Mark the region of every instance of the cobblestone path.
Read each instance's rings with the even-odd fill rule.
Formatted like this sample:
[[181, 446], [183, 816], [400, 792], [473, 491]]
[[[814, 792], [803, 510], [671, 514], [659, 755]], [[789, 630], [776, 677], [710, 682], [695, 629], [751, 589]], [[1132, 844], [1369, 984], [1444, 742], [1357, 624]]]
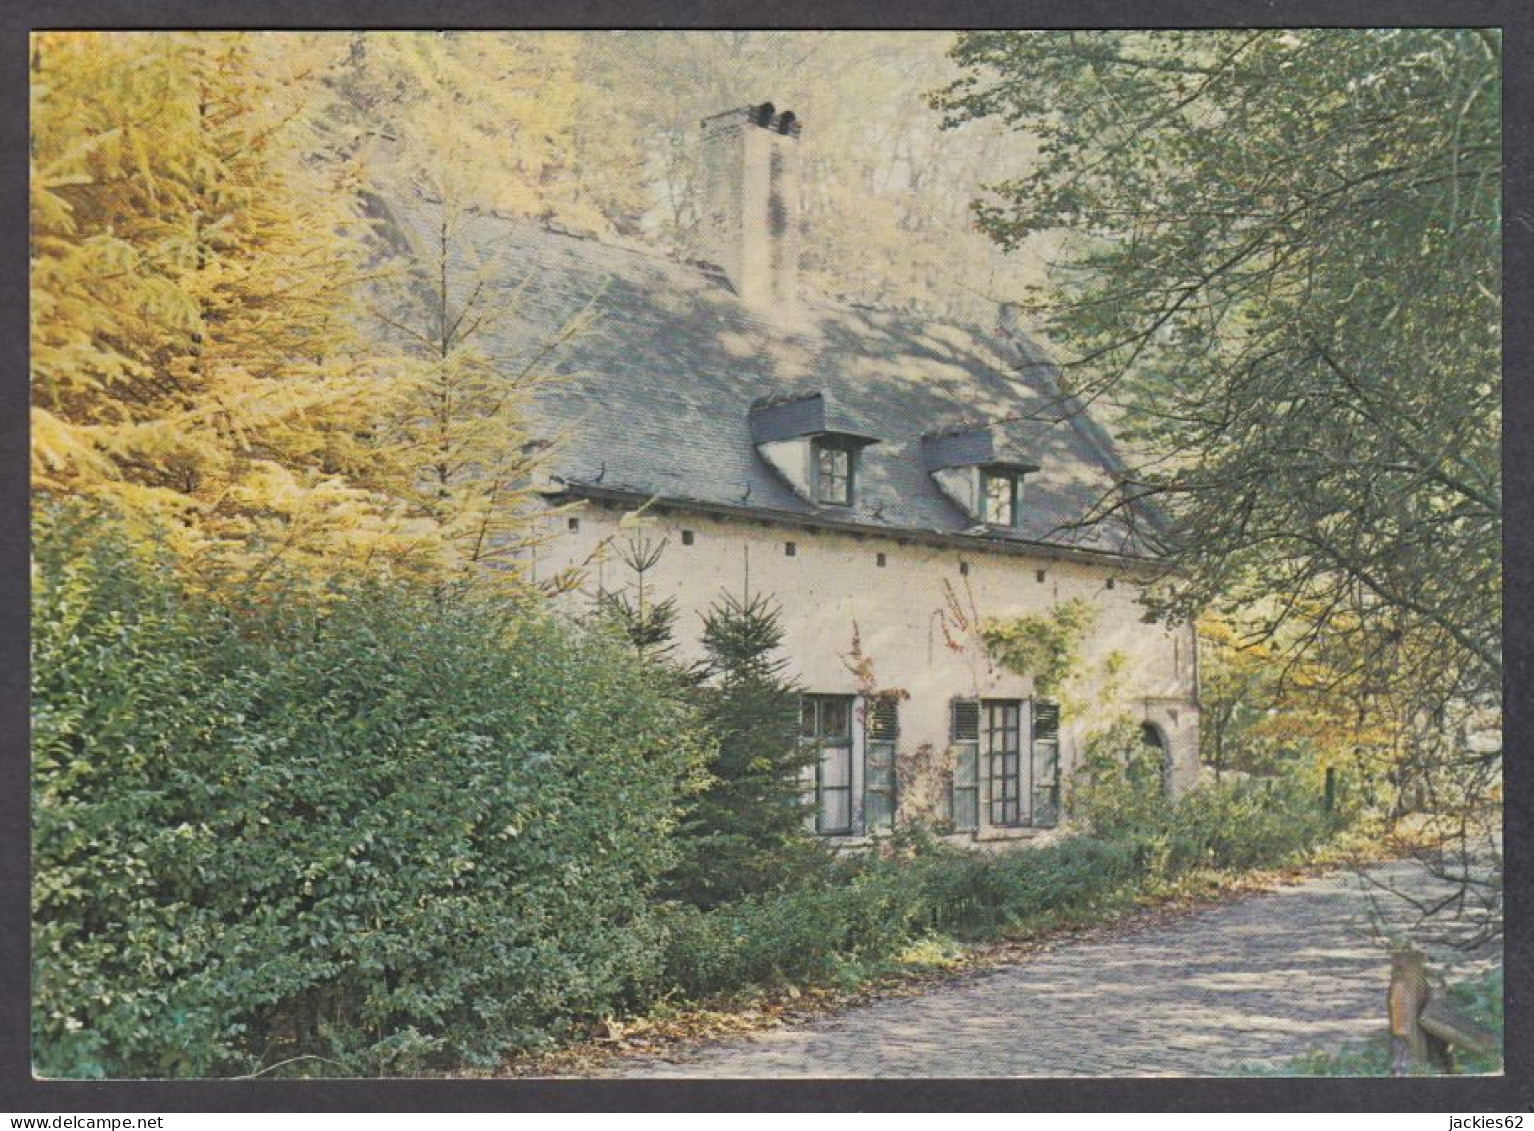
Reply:
[[[787, 1077], [921, 1077], [1222, 1075], [1239, 1064], [1277, 1063], [1317, 1046], [1331, 1046], [1379, 1032], [1384, 1024], [1388, 958], [1368, 932], [1368, 889], [1356, 876], [1341, 873], [1255, 896], [1116, 938], [1069, 944], [914, 997], [886, 999], [802, 1025], [764, 1032], [661, 1059], [631, 1060], [613, 1068], [622, 1076]], [[1405, 864], [1380, 869], [1394, 881], [1415, 875]]]

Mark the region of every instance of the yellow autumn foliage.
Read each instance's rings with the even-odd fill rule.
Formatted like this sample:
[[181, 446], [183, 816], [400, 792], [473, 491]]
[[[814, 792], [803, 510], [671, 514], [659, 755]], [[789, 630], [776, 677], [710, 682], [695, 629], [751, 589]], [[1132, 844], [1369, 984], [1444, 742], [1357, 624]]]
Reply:
[[105, 502], [158, 531], [200, 577], [230, 582], [264, 573], [277, 557], [324, 572], [359, 562], [415, 567], [430, 553], [396, 491], [403, 471], [369, 436], [390, 388], [369, 343], [360, 336], [353, 291], [364, 270], [349, 166], [303, 161], [320, 57], [247, 34], [48, 33], [34, 37], [31, 64], [32, 465], [34, 490], [47, 497], [84, 497]]
[[[154, 33], [44, 33], [33, 37], [31, 63], [32, 480], [39, 499], [85, 498], [106, 504], [156, 533], [205, 584], [232, 585], [294, 570], [317, 578], [361, 569], [461, 575], [493, 557], [513, 558], [527, 524], [526, 487], [535, 456], [519, 420], [537, 373], [503, 374], [471, 332], [441, 340], [430, 327], [447, 305], [460, 304], [476, 329], [516, 316], [516, 301], [491, 304], [470, 234], [444, 228], [444, 241], [389, 254], [372, 238], [379, 198], [435, 210], [452, 222], [484, 210], [545, 215], [570, 194], [575, 39], [567, 36], [441, 36], [429, 33]], [[424, 276], [443, 280], [439, 310], [390, 307]], [[501, 560], [496, 582], [515, 577], [515, 561]]]
[[1250, 637], [1241, 624], [1212, 614], [1199, 620], [1201, 728], [1204, 762], [1220, 768], [1253, 769], [1243, 762], [1284, 749], [1308, 751], [1317, 767], [1342, 767], [1363, 762], [1379, 766], [1393, 760], [1403, 706], [1385, 689], [1366, 687], [1336, 658], [1314, 652], [1291, 654], [1276, 640]]

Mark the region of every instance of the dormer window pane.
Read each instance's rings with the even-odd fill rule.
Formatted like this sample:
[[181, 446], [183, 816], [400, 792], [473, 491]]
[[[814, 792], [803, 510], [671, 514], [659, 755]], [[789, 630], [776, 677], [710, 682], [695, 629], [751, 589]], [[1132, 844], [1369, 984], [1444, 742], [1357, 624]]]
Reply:
[[1015, 474], [993, 473], [982, 473], [982, 500], [984, 521], [991, 525], [1012, 527], [1017, 526], [1018, 478]]
[[819, 502], [836, 505], [850, 505], [852, 494], [852, 466], [853, 452], [848, 448], [819, 442], [816, 447], [817, 498]]

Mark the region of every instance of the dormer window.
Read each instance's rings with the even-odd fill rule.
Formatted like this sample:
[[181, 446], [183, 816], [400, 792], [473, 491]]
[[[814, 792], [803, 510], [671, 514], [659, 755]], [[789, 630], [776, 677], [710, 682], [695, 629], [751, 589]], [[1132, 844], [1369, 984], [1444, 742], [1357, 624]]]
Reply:
[[750, 406], [751, 437], [757, 452], [803, 500], [817, 506], [852, 507], [856, 498], [859, 451], [880, 441], [866, 432], [858, 420], [819, 391], [760, 399]]
[[984, 469], [980, 472], [980, 497], [983, 521], [989, 525], [1011, 527], [1018, 526], [1019, 506], [1022, 490], [1021, 473], [1012, 470]]
[[1022, 518], [1023, 482], [1025, 475], [1039, 470], [1039, 464], [1029, 457], [1027, 451], [998, 431], [999, 425], [978, 424], [961, 426], [926, 434], [922, 439], [923, 458], [927, 470], [938, 487], [974, 521], [993, 528], [1018, 529]]
[[813, 442], [814, 493], [817, 502], [829, 505], [850, 506], [853, 500], [855, 448], [846, 442], [822, 436]]

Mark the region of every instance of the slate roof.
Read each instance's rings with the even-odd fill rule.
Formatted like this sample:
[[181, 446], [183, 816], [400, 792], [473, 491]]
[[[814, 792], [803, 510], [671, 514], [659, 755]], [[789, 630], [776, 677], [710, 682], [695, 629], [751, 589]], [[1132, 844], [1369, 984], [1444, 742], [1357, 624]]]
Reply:
[[[524, 220], [482, 214], [473, 218], [465, 235], [483, 259], [483, 275], [516, 304], [516, 314], [492, 330], [489, 351], [508, 372], [534, 363], [551, 375], [529, 406], [536, 428], [562, 437], [550, 452], [555, 481], [574, 494], [619, 493], [872, 530], [948, 535], [984, 542], [1032, 543], [1133, 556], [1149, 556], [1143, 535], [1118, 522], [1071, 528], [1114, 486], [1113, 469], [1121, 466], [1106, 435], [1059, 395], [1056, 371], [1035, 343], [923, 317], [807, 299], [790, 329], [756, 317], [710, 267], [676, 262], [653, 252], [560, 233]], [[818, 507], [795, 493], [753, 446], [749, 413], [754, 401], [822, 390], [849, 430], [880, 439], [860, 453], [855, 508]], [[978, 525], [937, 488], [924, 466], [921, 435], [983, 420], [996, 422], [998, 444], [1027, 454], [1041, 469], [1027, 477], [1020, 526], [1004, 533]], [[548, 346], [584, 311], [590, 322], [549, 352]]]

